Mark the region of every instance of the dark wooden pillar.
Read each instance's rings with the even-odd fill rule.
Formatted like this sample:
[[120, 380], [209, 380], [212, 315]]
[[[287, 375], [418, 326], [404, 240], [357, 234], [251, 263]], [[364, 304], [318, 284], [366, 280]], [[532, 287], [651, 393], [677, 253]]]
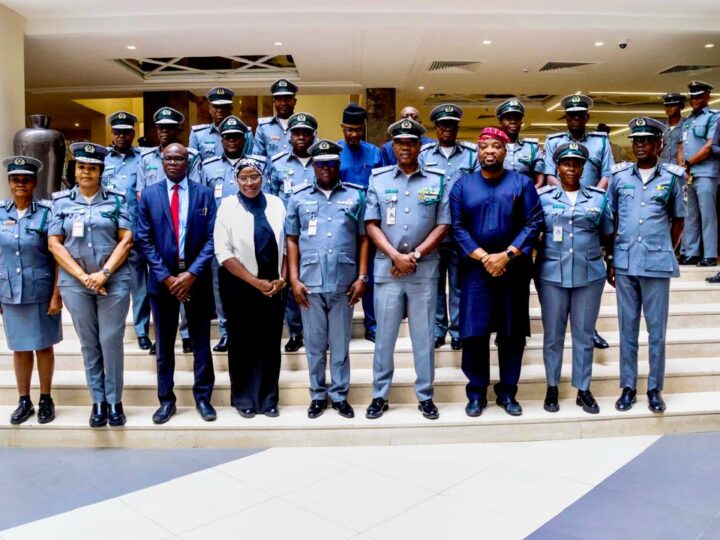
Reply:
[[368, 142], [380, 146], [388, 140], [387, 133], [387, 128], [395, 121], [396, 107], [396, 90], [393, 88], [368, 88], [366, 91], [366, 108], [368, 113], [367, 130], [367, 138]]
[[[154, 113], [162, 107], [167, 106], [179, 111], [186, 117], [186, 121], [182, 127], [179, 138], [180, 142], [185, 145], [188, 144], [190, 128], [189, 121], [189, 103], [191, 99], [195, 97], [186, 91], [153, 91], [153, 92], [143, 92], [143, 110], [145, 121], [145, 137], [154, 145], [158, 144], [153, 117]], [[200, 111], [198, 115], [200, 118]]]

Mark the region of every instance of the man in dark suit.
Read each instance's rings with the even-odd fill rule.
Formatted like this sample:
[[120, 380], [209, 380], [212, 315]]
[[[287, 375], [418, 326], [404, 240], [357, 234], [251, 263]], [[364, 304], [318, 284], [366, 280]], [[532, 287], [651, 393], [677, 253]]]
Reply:
[[216, 213], [216, 205], [212, 190], [188, 179], [188, 150], [182, 145], [174, 142], [163, 150], [163, 168], [167, 179], [143, 190], [138, 209], [137, 239], [147, 259], [149, 268], [148, 290], [156, 330], [158, 393], [160, 406], [153, 416], [153, 423], [160, 424], [167, 422], [176, 412], [174, 385], [175, 354], [174, 349], [178, 327], [178, 316], [181, 303], [185, 305], [194, 358], [194, 380], [193, 393], [197, 409], [204, 421], [216, 420], [216, 412], [210, 403], [214, 382], [214, 372], [210, 347], [210, 322], [215, 314], [211, 268], [211, 262], [214, 255], [213, 232]]

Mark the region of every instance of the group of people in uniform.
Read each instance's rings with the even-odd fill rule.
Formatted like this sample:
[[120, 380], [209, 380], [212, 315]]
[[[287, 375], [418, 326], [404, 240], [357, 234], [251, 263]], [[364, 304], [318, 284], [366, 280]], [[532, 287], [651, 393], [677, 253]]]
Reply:
[[[518, 98], [505, 99], [496, 109], [497, 126], [483, 129], [476, 143], [457, 140], [464, 110], [452, 103], [439, 105], [429, 114], [437, 139], [428, 139], [417, 110], [408, 106], [388, 129], [389, 141], [380, 149], [364, 141], [367, 111], [353, 102], [343, 111], [341, 142], [318, 139], [316, 117], [295, 110], [297, 86], [283, 78], [271, 86], [276, 115], [259, 119], [256, 133], [232, 112], [233, 90], [218, 86], [207, 93], [213, 124], [192, 127], [188, 148], [177, 141], [185, 117], [170, 107], [162, 107], [153, 115], [159, 146], [140, 150], [133, 146], [137, 117], [122, 110], [108, 116], [113, 144], [74, 143], [68, 170], [76, 185], [44, 201], [32, 196], [42, 161], [21, 155], [4, 160], [12, 198], [0, 203], [0, 298], [8, 347], [13, 351], [20, 400], [10, 422], [20, 425], [36, 412], [29, 393], [35, 353], [40, 376], [39, 423], [51, 422], [56, 414], [51, 394], [54, 345], [62, 339], [60, 312], [66, 305], [78, 336], [93, 405], [89, 423], [93, 427], [125, 425], [122, 401], [124, 324], [132, 300], [134, 328], [140, 348], [157, 355], [159, 408], [152, 420], [163, 424], [175, 413], [173, 345], [179, 325], [183, 351], [194, 355], [194, 395], [200, 416], [210, 422], [217, 416], [210, 402], [214, 380], [209, 341], [210, 318], [218, 318], [220, 338], [213, 351], [228, 352], [234, 405], [243, 416], [276, 415], [280, 356], [258, 371], [236, 365], [246, 334], [239, 328], [260, 322], [239, 317], [244, 297], [269, 318], [281, 308], [290, 335], [284, 350], [293, 353], [305, 346], [310, 380], [309, 418], [321, 416], [329, 404], [343, 417], [355, 416], [347, 399], [351, 376], [349, 352], [354, 306], [363, 302], [365, 338], [374, 342], [372, 398], [365, 417], [376, 419], [388, 411], [396, 342], [402, 320], [407, 318], [416, 375], [417, 408], [428, 420], [440, 417], [433, 399], [434, 353], [450, 337], [450, 348], [462, 352], [462, 369], [468, 379], [466, 414], [482, 415], [490, 382], [490, 337], [495, 334], [500, 375], [494, 389], [497, 404], [513, 417], [523, 413], [516, 397], [526, 339], [530, 335], [529, 288], [534, 279], [541, 306], [547, 388], [544, 410], [557, 413], [565, 337], [569, 318], [572, 341], [572, 386], [577, 389], [576, 404], [591, 415], [600, 411], [590, 389], [594, 349], [609, 347], [595, 329], [605, 282], [616, 288], [620, 331], [620, 396], [614, 406], [624, 412], [636, 402], [639, 322], [643, 311], [649, 334], [648, 406], [654, 413], [666, 410], [662, 396], [670, 279], [680, 274], [674, 248], [680, 244], [679, 264], [717, 265], [718, 111], [708, 108], [711, 85], [697, 80], [689, 84], [690, 115], [681, 117], [685, 96], [671, 92], [664, 97], [668, 124], [641, 115], [627, 125], [636, 161], [614, 163], [607, 133], [586, 131], [593, 99], [576, 93], [561, 100], [568, 131], [548, 136], [542, 149], [538, 140], [520, 137], [525, 108]], [[156, 324], [156, 344], [149, 337], [150, 306]], [[267, 347], [250, 349], [254, 355], [270, 354]], [[262, 384], [244, 379], [263, 376]]]

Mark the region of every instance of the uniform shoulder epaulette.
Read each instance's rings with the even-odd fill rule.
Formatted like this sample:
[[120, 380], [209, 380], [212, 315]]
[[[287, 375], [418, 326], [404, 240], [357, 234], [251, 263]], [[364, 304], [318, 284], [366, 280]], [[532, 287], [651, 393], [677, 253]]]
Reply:
[[125, 197], [127, 191], [114, 188], [106, 188], [105, 191], [110, 194]]
[[539, 139], [537, 138], [522, 138], [521, 141], [522, 143], [539, 144]]
[[434, 173], [443, 176], [446, 174], [446, 171], [443, 169], [432, 167], [426, 167], [423, 169], [427, 172]]
[[431, 148], [437, 144], [438, 143], [432, 142], [422, 145], [420, 150], [421, 152]]
[[257, 120], [258, 125], [262, 125], [270, 123], [273, 119], [275, 117], [269, 116], [271, 117], [262, 117]]
[[614, 174], [623, 171], [633, 166], [633, 162], [621, 162], [616, 164], [612, 166], [611, 173]]
[[542, 195], [546, 193], [549, 193], [553, 191], [558, 187], [554, 185], [546, 185], [539, 189], [537, 192], [538, 195]]
[[606, 193], [606, 190], [602, 188], [596, 186], [592, 186], [588, 185], [589, 186], [585, 186], [585, 188], [591, 191], [593, 191], [604, 194]]
[[191, 127], [191, 130], [194, 131], [199, 131], [207, 128], [210, 127], [210, 124], [198, 124], [200, 125], [195, 125]]
[[289, 153], [289, 151], [283, 151], [276, 154], [271, 157], [271, 161], [274, 162], [283, 157], [287, 156]]
[[211, 157], [206, 159], [202, 161], [203, 166], [221, 160], [222, 156], [213, 156]]
[[669, 163], [662, 163], [662, 168], [663, 168], [675, 176], [682, 177], [686, 175], [685, 169], [675, 164]]
[[246, 158], [265, 163], [268, 159], [262, 155], [250, 154], [245, 156], [245, 158]]
[[711, 107], [708, 111], [713, 114], [720, 114], [720, 110], [716, 109], [711, 109]]
[[69, 190], [64, 190], [56, 192], [51, 195], [53, 201], [55, 201], [70, 196], [72, 191], [72, 190], [67, 189]]
[[478, 146], [477, 144], [465, 141], [459, 141], [459, 145], [463, 147], [471, 150], [476, 151], [478, 150]]
[[308, 182], [304, 182], [304, 183], [296, 185], [292, 188], [293, 195], [294, 194], [296, 194], [306, 189], [310, 188], [314, 184], [312, 184]]
[[9, 201], [5, 200], [0, 200], [0, 208], [4, 208], [7, 205]]
[[550, 135], [549, 135], [545, 138], [548, 139], [552, 139], [564, 136], [565, 135], [567, 134], [563, 133], [555, 133]]
[[348, 182], [343, 182], [343, 186], [352, 188], [365, 191], [365, 187], [359, 184]]
[[51, 208], [52, 206], [52, 201], [48, 199], [40, 199], [36, 201], [37, 205], [47, 208]]
[[193, 148], [188, 147], [186, 148], [188, 152], [188, 153], [194, 155], [192, 156], [197, 156], [199, 155], [199, 151]]
[[385, 172], [392, 170], [395, 166], [396, 165], [389, 165], [387, 166], [375, 168], [371, 171], [372, 176], [376, 176]]
[[157, 149], [159, 147], [146, 147], [148, 148], [143, 148], [141, 152], [141, 156], [144, 157], [147, 155], [154, 153]]
[[604, 137], [607, 138], [608, 136], [608, 134], [604, 132], [595, 131], [587, 133], [588, 136]]

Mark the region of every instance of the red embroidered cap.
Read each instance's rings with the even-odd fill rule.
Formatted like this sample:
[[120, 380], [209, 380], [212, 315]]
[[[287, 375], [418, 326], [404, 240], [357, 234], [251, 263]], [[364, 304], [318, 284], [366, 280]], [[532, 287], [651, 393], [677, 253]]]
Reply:
[[501, 130], [497, 128], [491, 127], [485, 127], [481, 132], [478, 138], [478, 142], [490, 139], [494, 139], [498, 140], [504, 144], [509, 144], [509, 139], [505, 133]]

